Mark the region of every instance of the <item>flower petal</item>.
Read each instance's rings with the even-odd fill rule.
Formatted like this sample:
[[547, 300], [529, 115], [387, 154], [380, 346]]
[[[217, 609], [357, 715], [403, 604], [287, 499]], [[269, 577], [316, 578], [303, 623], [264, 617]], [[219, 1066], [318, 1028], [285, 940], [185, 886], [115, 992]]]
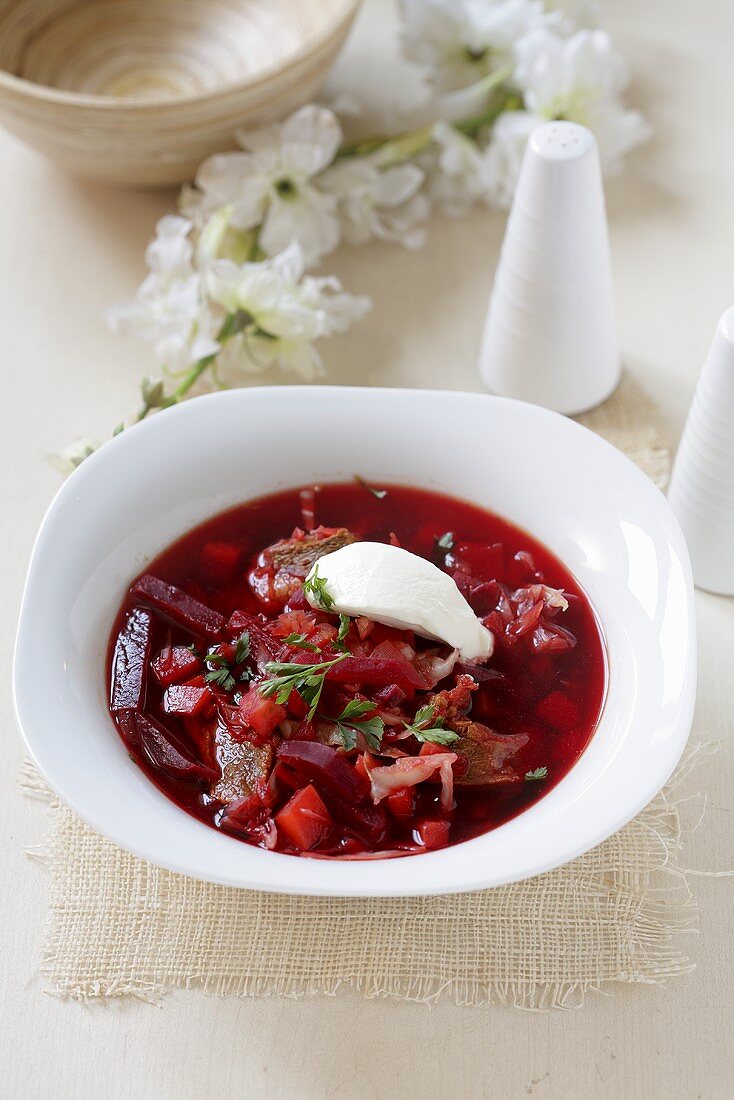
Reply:
[[417, 165], [407, 164], [386, 169], [379, 174], [375, 189], [375, 200], [378, 205], [388, 207], [398, 206], [414, 196], [423, 184], [426, 175]]
[[334, 198], [319, 191], [308, 185], [304, 185], [296, 196], [288, 199], [274, 198], [265, 216], [260, 236], [260, 245], [265, 253], [272, 256], [284, 250], [294, 239], [301, 245], [307, 265], [311, 265], [338, 246], [340, 235], [339, 222], [335, 212], [336, 202]]
[[313, 104], [309, 104], [298, 110], [281, 125], [282, 153], [283, 164], [290, 167], [298, 175], [309, 178], [323, 170], [333, 161], [342, 139], [342, 132], [337, 118], [333, 111]]

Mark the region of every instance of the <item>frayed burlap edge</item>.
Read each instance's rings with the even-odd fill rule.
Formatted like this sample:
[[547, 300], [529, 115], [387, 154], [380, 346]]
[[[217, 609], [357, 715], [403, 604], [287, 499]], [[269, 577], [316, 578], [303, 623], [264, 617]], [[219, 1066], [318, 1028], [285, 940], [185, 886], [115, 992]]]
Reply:
[[[614, 983], [659, 984], [693, 970], [693, 964], [679, 947], [678, 936], [697, 931], [697, 910], [680, 860], [685, 838], [702, 818], [699, 795], [683, 797], [679, 789], [694, 766], [717, 747], [701, 742], [690, 747], [669, 785], [626, 829], [570, 864], [526, 882], [482, 892], [441, 898], [365, 899], [295, 898], [219, 887], [189, 879], [144, 863], [95, 834], [53, 796], [30, 762], [23, 769], [22, 788], [50, 804], [54, 825], [48, 844], [33, 854], [51, 869], [50, 916], [42, 967], [51, 994], [83, 1001], [130, 995], [157, 1005], [167, 988], [198, 988], [210, 994], [239, 997], [335, 995], [346, 987], [370, 998], [383, 997], [430, 1005], [445, 998], [459, 1005], [506, 1005], [535, 1010], [580, 1007], [587, 993], [603, 991]], [[409, 947], [421, 943], [417, 956]]]

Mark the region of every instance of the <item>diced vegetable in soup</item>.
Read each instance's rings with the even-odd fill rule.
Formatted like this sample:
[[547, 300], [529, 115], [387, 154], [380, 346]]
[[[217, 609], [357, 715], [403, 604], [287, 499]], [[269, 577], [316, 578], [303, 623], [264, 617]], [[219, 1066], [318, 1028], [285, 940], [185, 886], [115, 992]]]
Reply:
[[249, 844], [300, 856], [353, 859], [400, 857], [445, 848], [500, 826], [544, 796], [574, 765], [594, 732], [603, 701], [607, 673], [602, 638], [592, 605], [566, 568], [531, 536], [476, 505], [422, 490], [386, 485], [378, 489], [357, 482], [295, 489], [244, 504], [195, 528], [157, 558], [131, 586], [112, 630], [108, 658], [110, 713], [133, 760], [170, 799], [208, 825]]

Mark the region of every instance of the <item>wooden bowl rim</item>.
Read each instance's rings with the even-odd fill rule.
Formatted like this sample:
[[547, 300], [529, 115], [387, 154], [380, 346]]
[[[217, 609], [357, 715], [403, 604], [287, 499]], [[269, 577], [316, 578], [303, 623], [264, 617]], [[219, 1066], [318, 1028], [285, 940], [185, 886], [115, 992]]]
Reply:
[[229, 82], [219, 88], [197, 94], [173, 98], [146, 99], [139, 102], [114, 97], [68, 91], [37, 83], [24, 77], [19, 77], [0, 68], [0, 88], [50, 104], [84, 107], [92, 107], [105, 111], [123, 110], [143, 115], [152, 111], [203, 103], [267, 83], [274, 75], [306, 60], [345, 30], [354, 18], [362, 0], [340, 0], [343, 9], [331, 24], [312, 40], [298, 48], [287, 60], [285, 67], [283, 61], [274, 62], [259, 72], [241, 80]]

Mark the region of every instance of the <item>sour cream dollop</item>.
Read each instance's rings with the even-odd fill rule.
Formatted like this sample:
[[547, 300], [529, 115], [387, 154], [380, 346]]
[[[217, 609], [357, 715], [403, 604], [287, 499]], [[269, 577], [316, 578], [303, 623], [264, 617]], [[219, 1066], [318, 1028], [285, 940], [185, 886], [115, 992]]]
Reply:
[[[412, 630], [424, 637], [444, 642], [458, 650], [462, 658], [468, 660], [487, 659], [493, 652], [493, 635], [479, 620], [451, 577], [427, 560], [396, 546], [371, 542], [356, 542], [318, 558], [306, 579], [321, 578], [321, 589], [334, 601], [330, 610], [354, 616], [364, 616], [391, 627]], [[324, 609], [318, 591], [307, 590], [307, 598], [312, 607]]]

